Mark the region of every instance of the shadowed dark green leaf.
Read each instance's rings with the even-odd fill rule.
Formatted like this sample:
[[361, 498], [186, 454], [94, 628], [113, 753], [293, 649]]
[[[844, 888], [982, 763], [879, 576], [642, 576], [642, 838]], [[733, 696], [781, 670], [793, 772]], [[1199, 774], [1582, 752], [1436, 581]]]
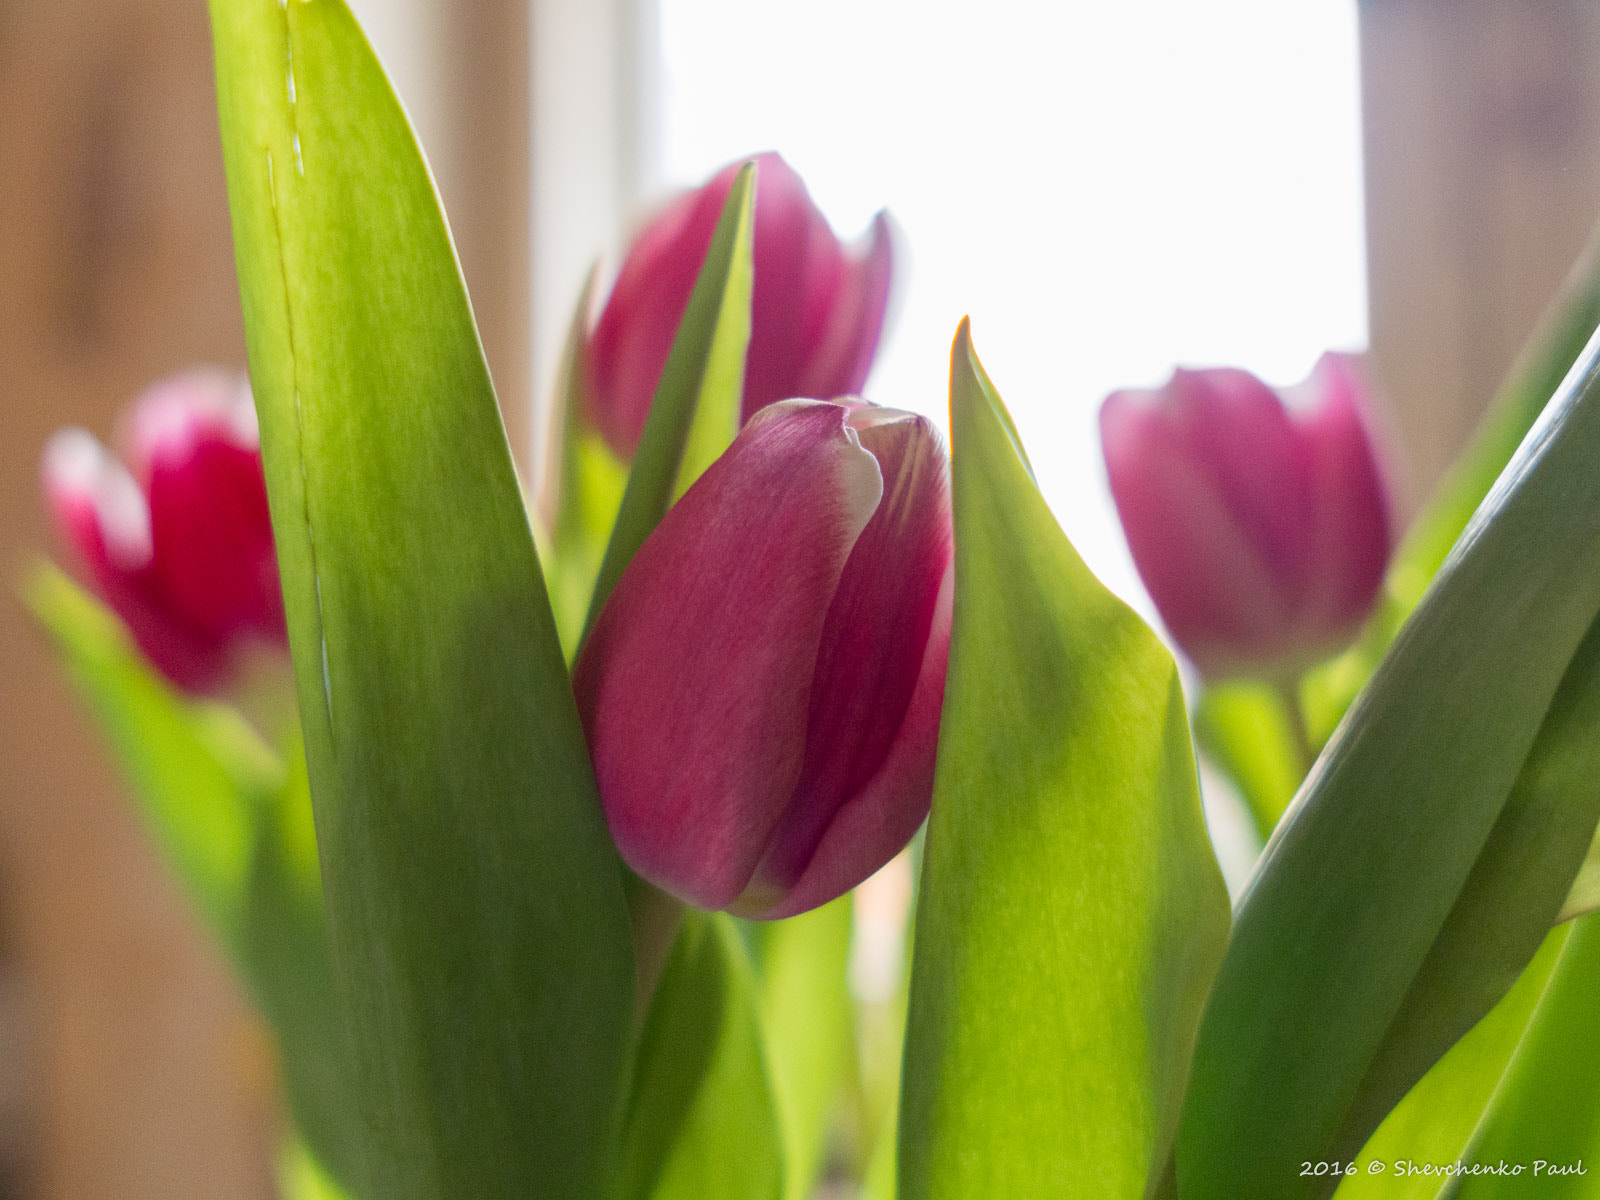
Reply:
[[1461, 1161], [1523, 1038], [1561, 957], [1571, 929], [1563, 928], [1551, 932], [1516, 984], [1493, 1009], [1440, 1059], [1385, 1119], [1356, 1160], [1359, 1172], [1340, 1181], [1335, 1200], [1430, 1200], [1442, 1190], [1438, 1176], [1395, 1174], [1394, 1163], [1450, 1163]]
[[755, 164], [746, 164], [735, 176], [656, 389], [590, 603], [585, 632], [592, 625], [628, 563], [674, 501], [728, 446], [739, 429], [744, 368], [749, 338], [753, 272], [751, 254], [755, 184]]
[[780, 1200], [784, 1193], [783, 1141], [763, 1049], [754, 982], [745, 950], [730, 917], [688, 910], [659, 982], [640, 1040], [625, 1133], [620, 1200], [704, 1200], [713, 1196], [742, 1200]]
[[414, 137], [369, 47], [341, 0], [212, 0], [219, 104], [246, 328], [310, 774], [333, 960], [348, 1023], [368, 1155], [363, 1193], [388, 1200], [600, 1195], [607, 1191], [630, 1037], [633, 965], [625, 905], [524, 508], [449, 235]]
[[1592, 345], [1497, 485], [1378, 672], [1334, 736], [1268, 849], [1237, 914], [1234, 934], [1202, 1027], [1178, 1149], [1178, 1182], [1186, 1200], [1256, 1195], [1290, 1197], [1323, 1194], [1331, 1183], [1298, 1176], [1299, 1164], [1353, 1154], [1393, 1102], [1504, 992], [1545, 934], [1593, 832], [1593, 802], [1562, 785], [1563, 763], [1581, 763], [1560, 714], [1589, 707], [1592, 647], [1572, 662], [1600, 605], [1600, 477], [1591, 468], [1600, 446], [1600, 394]]
[[964, 322], [953, 349], [951, 380], [956, 556], [954, 632], [917, 917], [900, 1125], [899, 1193], [908, 1200], [1035, 1197], [1140, 1198], [1165, 1168], [1201, 1007], [1227, 933], [1228, 898], [1202, 822], [1193, 755], [1176, 668], [1154, 633], [1093, 578], [1056, 524], [1033, 481], [1001, 402], [976, 361]]
[[1336, 1147], [1334, 1158], [1346, 1158], [1443, 1052], [1499, 1002], [1535, 953], [1557, 916], [1600, 813], [1600, 643], [1600, 625], [1594, 625], [1569, 667], [1527, 760], [1457, 900], [1391, 1023], [1351, 1107], [1346, 1135]]

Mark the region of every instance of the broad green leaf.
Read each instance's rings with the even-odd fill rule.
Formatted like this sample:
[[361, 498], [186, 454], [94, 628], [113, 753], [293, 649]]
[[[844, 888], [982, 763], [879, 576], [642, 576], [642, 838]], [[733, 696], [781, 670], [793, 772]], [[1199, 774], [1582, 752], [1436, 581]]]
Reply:
[[1570, 930], [1564, 928], [1552, 932], [1514, 986], [1498, 1004], [1440, 1059], [1384, 1120], [1357, 1158], [1357, 1172], [1339, 1181], [1335, 1200], [1431, 1200], [1441, 1191], [1439, 1178], [1416, 1174], [1396, 1174], [1395, 1163], [1453, 1163], [1462, 1159], [1524, 1036], [1562, 954]]
[[1264, 840], [1277, 824], [1301, 782], [1309, 763], [1301, 762], [1300, 743], [1291, 723], [1297, 719], [1272, 687], [1255, 682], [1230, 682], [1207, 688], [1194, 710], [1194, 737], [1209, 759], [1235, 784], [1249, 808], [1258, 831]]
[[587, 351], [588, 327], [595, 273], [591, 270], [574, 311], [560, 363], [556, 400], [557, 418], [552, 431], [555, 484], [550, 532], [550, 554], [546, 556], [552, 602], [564, 645], [574, 653], [605, 549], [618, 512], [627, 477], [627, 468], [610, 450], [589, 419]]
[[449, 235], [427, 169], [389, 84], [342, 0], [211, 0], [219, 105], [247, 336], [306, 747], [333, 961], [347, 1021], [369, 1153], [361, 1193], [386, 1198], [597, 1196], [607, 1187], [630, 1037], [633, 969], [626, 909], [521, 496]]
[[954, 627], [933, 800], [917, 915], [900, 1126], [899, 1193], [908, 1200], [1034, 1197], [1139, 1198], [1165, 1169], [1201, 1006], [1227, 936], [1228, 898], [1204, 828], [1181, 690], [1173, 660], [1150, 629], [1094, 579], [1056, 524], [1034, 483], [1005, 410], [974, 356], [965, 322], [954, 345], [951, 381], [956, 559]]
[[[1462, 1157], [1468, 1162], [1523, 1164], [1528, 1169], [1516, 1176], [1473, 1176], [1460, 1179], [1458, 1189], [1445, 1193], [1461, 1200], [1498, 1200], [1502, 1197], [1534, 1196], [1570, 1200], [1600, 1194], [1595, 1174], [1600, 1167], [1600, 1104], [1596, 1100], [1596, 1080], [1600, 1078], [1600, 1037], [1595, 1036], [1596, 1013], [1600, 1013], [1600, 921], [1588, 917], [1575, 924], [1527, 1032], [1477, 1135]], [[1550, 1172], [1549, 1165], [1583, 1168], [1583, 1174]]]
[[784, 1194], [783, 1138], [764, 1055], [754, 980], [743, 945], [730, 917], [688, 910], [661, 977], [641, 1035], [624, 1140], [620, 1200], [703, 1200], [712, 1196], [741, 1200], [779, 1200]]
[[750, 328], [755, 167], [747, 163], [735, 176], [657, 386], [591, 600], [585, 631], [592, 625], [628, 563], [674, 501], [724, 451], [738, 431], [745, 360]]
[[1561, 713], [1589, 707], [1594, 647], [1573, 663], [1600, 603], [1600, 478], [1590, 468], [1600, 445], [1600, 396], [1592, 344], [1471, 525], [1373, 680], [1340, 726], [1271, 843], [1237, 913], [1234, 934], [1203, 1023], [1178, 1149], [1178, 1181], [1186, 1200], [1253, 1195], [1290, 1197], [1323, 1194], [1331, 1182], [1298, 1177], [1299, 1163], [1342, 1157], [1360, 1147], [1390, 1105], [1504, 992], [1547, 931], [1594, 830], [1593, 799], [1567, 787], [1560, 775], [1583, 758]]
[[92, 708], [130, 783], [147, 829], [183, 882], [188, 893], [237, 963], [241, 958], [240, 939], [248, 905], [248, 888], [259, 823], [282, 779], [283, 770], [270, 751], [232, 709], [190, 702], [175, 692], [147, 664], [115, 616], [53, 567], [38, 567], [27, 581], [25, 597], [31, 611], [55, 639], [75, 683]]
[[1523, 768], [1460, 895], [1389, 1026], [1347, 1117], [1348, 1133], [1335, 1149], [1335, 1159], [1351, 1154], [1434, 1061], [1505, 995], [1546, 937], [1600, 814], [1600, 680], [1600, 626], [1597, 622], [1569, 666]]
[[765, 1036], [766, 1057], [784, 1137], [788, 1200], [807, 1200], [824, 1163], [829, 1125], [850, 1075], [855, 1052], [855, 1028], [848, 973], [852, 929], [851, 904], [848, 896], [788, 920], [757, 923], [753, 929], [757, 970], [758, 1005]]

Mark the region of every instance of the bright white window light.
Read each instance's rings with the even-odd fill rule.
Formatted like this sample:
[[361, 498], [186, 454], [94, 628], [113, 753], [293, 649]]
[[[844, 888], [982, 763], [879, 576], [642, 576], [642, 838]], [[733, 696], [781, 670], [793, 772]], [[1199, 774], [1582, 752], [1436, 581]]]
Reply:
[[776, 147], [797, 167], [841, 234], [862, 229], [877, 206], [888, 205], [904, 234], [894, 322], [867, 391], [879, 401], [944, 417], [948, 345], [960, 315], [970, 312], [978, 349], [1017, 420], [1048, 498], [1066, 530], [1101, 578], [1147, 610], [1107, 495], [1094, 421], [1099, 400], [1110, 388], [1159, 383], [1173, 365], [1243, 364], [1277, 383], [1299, 379], [1325, 347], [1359, 349], [1366, 341], [1355, 4], [1350, 0], [1165, 0], [1053, 5], [1031, 0], [989, 0], [983, 5], [885, 0], [817, 0], [802, 6], [727, 0], [659, 0], [663, 89], [658, 160], [663, 186], [694, 183], [737, 154]]

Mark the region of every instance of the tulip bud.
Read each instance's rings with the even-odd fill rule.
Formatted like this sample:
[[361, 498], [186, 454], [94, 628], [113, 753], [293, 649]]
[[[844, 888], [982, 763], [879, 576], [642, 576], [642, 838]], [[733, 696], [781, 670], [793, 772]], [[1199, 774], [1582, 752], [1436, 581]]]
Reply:
[[1119, 391], [1106, 398], [1100, 416], [1103, 447], [1112, 490], [1135, 563], [1172, 637], [1207, 677], [1288, 678], [1343, 646], [1372, 608], [1391, 547], [1389, 500], [1366, 419], [1367, 396], [1353, 358], [1327, 353], [1305, 383], [1285, 394], [1305, 403], [1292, 406], [1255, 377], [1239, 369], [1177, 370], [1165, 387], [1152, 391]]
[[928, 812], [950, 631], [952, 551], [947, 464], [938, 435], [923, 417], [874, 406], [795, 400], [764, 408], [668, 513], [622, 574], [575, 666], [575, 688], [609, 825], [624, 859], [644, 878], [692, 904], [766, 918], [792, 915], [832, 900], [876, 871], [908, 841]]
[[246, 640], [285, 643], [286, 633], [253, 404], [246, 380], [220, 371], [191, 371], [156, 384], [137, 399], [120, 429], [126, 466], [83, 429], [59, 430], [45, 447], [42, 484], [56, 524], [106, 602], [117, 612], [149, 659], [178, 686], [193, 690], [208, 688], [224, 677], [234, 650]]
[[[751, 329], [744, 383], [743, 418], [774, 401], [797, 396], [837, 397], [858, 392], [864, 383], [877, 345], [887, 303], [891, 265], [891, 244], [887, 218], [882, 212], [873, 221], [867, 247], [862, 253], [846, 252], [811, 199], [801, 179], [778, 154], [756, 156]], [[740, 164], [733, 164], [698, 190], [677, 197], [644, 228], [631, 247], [592, 335], [587, 356], [590, 418], [612, 449], [625, 460], [631, 458], [720, 213]]]

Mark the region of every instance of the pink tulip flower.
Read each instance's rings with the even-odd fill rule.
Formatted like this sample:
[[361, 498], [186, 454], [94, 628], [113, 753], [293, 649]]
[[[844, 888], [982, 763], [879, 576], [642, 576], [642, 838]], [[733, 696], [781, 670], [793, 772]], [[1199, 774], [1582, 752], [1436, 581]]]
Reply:
[[[758, 155], [754, 212], [752, 324], [743, 395], [743, 417], [775, 401], [796, 396], [838, 397], [858, 392], [865, 381], [879, 339], [889, 292], [892, 240], [884, 213], [874, 219], [865, 251], [854, 253], [842, 246], [811, 199], [802, 180], [778, 154]], [[592, 334], [588, 350], [590, 417], [610, 447], [625, 460], [632, 457], [677, 329], [739, 164], [732, 164], [699, 189], [677, 197], [644, 228], [630, 249]]]
[[148, 658], [175, 684], [189, 690], [207, 690], [225, 677], [235, 650], [250, 639], [285, 644], [285, 623], [266, 498], [255, 413], [247, 381], [240, 375], [199, 369], [158, 382], [135, 401], [120, 430], [126, 466], [85, 430], [61, 429], [47, 444], [43, 460], [43, 488], [54, 521], [95, 587], [124, 622]]
[[1240, 369], [1178, 370], [1160, 390], [1114, 392], [1103, 403], [1099, 422], [1111, 486], [1135, 563], [1168, 630], [1206, 677], [1246, 676], [1284, 681], [1344, 645], [1373, 607], [1391, 549], [1390, 503], [1366, 416], [1367, 396], [1357, 365], [1349, 356], [1326, 354], [1303, 385], [1286, 393], [1295, 405]]
[[850, 889], [888, 861], [914, 835], [929, 806], [950, 631], [952, 550], [947, 463], [938, 434], [921, 416], [865, 405], [793, 400], [763, 409], [665, 517], [622, 575], [576, 664], [575, 687], [608, 822], [624, 859], [643, 877], [691, 904], [763, 918], [785, 917], [818, 906]]

